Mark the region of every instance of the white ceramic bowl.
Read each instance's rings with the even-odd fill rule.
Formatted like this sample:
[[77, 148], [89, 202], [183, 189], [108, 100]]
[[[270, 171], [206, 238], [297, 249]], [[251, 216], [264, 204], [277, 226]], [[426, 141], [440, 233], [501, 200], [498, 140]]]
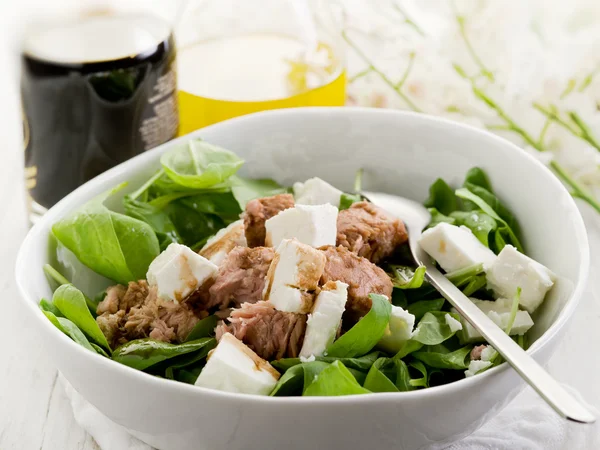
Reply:
[[[531, 335], [536, 341], [528, 351], [541, 363], [545, 363], [555, 348], [565, 324], [579, 301], [588, 271], [589, 256], [585, 227], [571, 196], [546, 167], [510, 143], [483, 131], [423, 115], [368, 109], [332, 108], [312, 108], [261, 113], [214, 125], [143, 154], [95, 178], [62, 200], [31, 230], [20, 251], [15, 271], [27, 315], [57, 366], [75, 389], [109, 418], [131, 430], [134, 435], [160, 449], [322, 449], [341, 448], [414, 449], [442, 445], [469, 434], [493, 416], [525, 386], [517, 374], [505, 364], [474, 377], [443, 386], [418, 391], [329, 398], [275, 398], [224, 393], [153, 377], [87, 351], [58, 331], [37, 308], [38, 299], [52, 295], [42, 272], [42, 264], [52, 260], [48, 250], [48, 233], [53, 223], [92, 197], [126, 180], [132, 190], [157, 169], [160, 155], [171, 146], [196, 136], [234, 151], [247, 160], [241, 174], [258, 177], [272, 177], [285, 185], [317, 175], [343, 189], [350, 190], [356, 169], [365, 168], [364, 188], [403, 195], [421, 201], [426, 198], [429, 185], [438, 177], [459, 184], [469, 168], [476, 165], [486, 169], [499, 196], [508, 204], [520, 220], [528, 253], [562, 277], [536, 316]], [[93, 292], [93, 280], [80, 279], [75, 283]]]

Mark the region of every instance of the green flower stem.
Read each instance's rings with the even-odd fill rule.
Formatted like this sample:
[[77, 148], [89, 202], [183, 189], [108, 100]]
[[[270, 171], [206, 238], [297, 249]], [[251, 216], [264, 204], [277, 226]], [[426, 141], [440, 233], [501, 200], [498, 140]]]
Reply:
[[403, 17], [404, 21], [404, 23], [408, 24], [410, 26], [422, 36], [425, 36], [425, 34], [421, 28], [414, 22], [401, 6], [395, 2], [393, 4], [392, 2], [392, 7]]
[[482, 75], [492, 82], [494, 81], [494, 76], [492, 72], [486, 67], [475, 51], [468, 37], [465, 26], [465, 21], [464, 17], [460, 15], [455, 16], [459, 29], [460, 36], [461, 36], [470, 55], [480, 69]]
[[403, 86], [407, 79], [412, 69], [414, 62], [415, 56], [415, 52], [411, 52], [409, 56], [409, 61], [403, 74], [400, 80], [395, 86], [399, 89]]
[[582, 200], [589, 204], [592, 207], [600, 214], [600, 203], [579, 183], [575, 180], [568, 174], [564, 168], [555, 161], [551, 161], [550, 165], [553, 170], [559, 177], [564, 182], [572, 188], [572, 194], [573, 196]]
[[369, 67], [365, 69], [364, 70], [357, 73], [348, 79], [348, 83], [352, 83], [357, 80], [367, 75], [373, 71], [372, 68], [373, 67]]
[[387, 75], [375, 66], [373, 63], [359, 47], [350, 39], [344, 30], [341, 35], [346, 42], [359, 56], [364, 62], [368, 64], [368, 68], [379, 76], [385, 84], [386, 84], [395, 91], [400, 98], [414, 111], [418, 112], [422, 112], [420, 108], [415, 104], [401, 91], [401, 87], [399, 87], [389, 79]]
[[600, 152], [600, 144], [592, 134], [588, 126], [580, 117], [576, 112], [569, 112], [568, 115], [573, 124], [568, 122], [559, 115], [555, 107], [546, 108], [538, 103], [533, 103], [534, 108], [543, 114], [549, 119], [566, 129], [578, 138], [583, 140]]

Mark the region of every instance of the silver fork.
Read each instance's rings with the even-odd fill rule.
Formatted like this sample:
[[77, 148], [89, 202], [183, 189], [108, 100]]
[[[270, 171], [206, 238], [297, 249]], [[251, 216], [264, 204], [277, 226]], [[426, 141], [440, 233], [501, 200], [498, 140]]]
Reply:
[[381, 193], [361, 191], [361, 194], [371, 202], [403, 220], [409, 235], [409, 244], [412, 255], [416, 262], [426, 267], [426, 280], [449, 301], [459, 312], [495, 349], [540, 396], [560, 415], [570, 420], [581, 423], [593, 423], [596, 419], [583, 405], [568, 392], [530, 356], [437, 269], [429, 256], [423, 251], [418, 242], [423, 230], [430, 221], [430, 215], [427, 209], [420, 204], [402, 197]]

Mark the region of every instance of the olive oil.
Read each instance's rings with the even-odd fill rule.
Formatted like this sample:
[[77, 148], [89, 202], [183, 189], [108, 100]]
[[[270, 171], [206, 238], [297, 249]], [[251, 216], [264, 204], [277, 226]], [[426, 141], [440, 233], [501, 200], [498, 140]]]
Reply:
[[329, 46], [320, 42], [315, 50], [307, 53], [305, 44], [293, 38], [281, 35], [264, 33], [228, 37], [200, 42], [178, 49], [178, 95], [180, 118], [179, 136], [202, 127], [237, 116], [264, 110], [304, 106], [342, 106], [345, 100], [346, 76], [341, 62]]

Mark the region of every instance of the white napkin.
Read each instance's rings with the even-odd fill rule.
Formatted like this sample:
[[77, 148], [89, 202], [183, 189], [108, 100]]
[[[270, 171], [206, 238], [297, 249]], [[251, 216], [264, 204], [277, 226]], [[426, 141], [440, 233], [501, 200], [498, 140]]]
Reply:
[[[474, 433], [461, 441], [444, 448], [446, 450], [574, 450], [600, 449], [600, 422], [593, 425], [584, 425], [569, 422], [559, 417], [529, 386], [495, 417]], [[61, 380], [69, 397], [77, 423], [93, 437], [102, 450], [153, 450], [150, 446], [130, 435], [125, 428], [114, 423], [89, 403], [61, 376]], [[598, 410], [588, 405], [598, 418]]]

